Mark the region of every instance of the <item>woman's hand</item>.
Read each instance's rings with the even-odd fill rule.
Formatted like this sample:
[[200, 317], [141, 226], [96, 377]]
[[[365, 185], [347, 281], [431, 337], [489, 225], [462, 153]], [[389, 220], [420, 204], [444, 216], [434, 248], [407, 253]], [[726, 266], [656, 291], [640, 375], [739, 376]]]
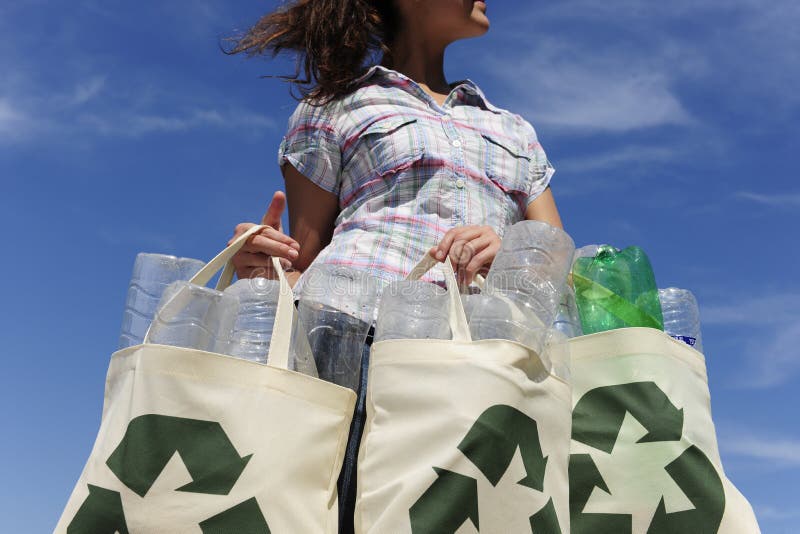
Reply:
[[[300, 244], [290, 237], [282, 232], [281, 216], [286, 204], [286, 196], [282, 191], [276, 191], [261, 223], [270, 227], [251, 237], [240, 251], [232, 259], [236, 272], [239, 279], [260, 277], [272, 279], [277, 279], [277, 275], [274, 271], [272, 264], [271, 256], [278, 257], [285, 270], [291, 268], [292, 262], [299, 256]], [[252, 223], [240, 223], [235, 228], [234, 235], [228, 243], [228, 246], [238, 237], [256, 224]]]
[[461, 284], [468, 285], [472, 282], [476, 274], [486, 275], [500, 247], [501, 239], [491, 226], [470, 225], [453, 228], [447, 232], [437, 247], [432, 247], [429, 253], [441, 262], [449, 256], [454, 265], [458, 280]]

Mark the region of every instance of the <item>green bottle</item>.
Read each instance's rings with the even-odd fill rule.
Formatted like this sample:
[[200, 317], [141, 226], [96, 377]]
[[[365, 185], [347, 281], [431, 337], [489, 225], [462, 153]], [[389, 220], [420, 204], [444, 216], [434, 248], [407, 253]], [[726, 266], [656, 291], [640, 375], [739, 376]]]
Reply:
[[597, 256], [578, 258], [574, 263], [572, 273], [577, 305], [584, 334], [628, 327], [648, 327], [663, 330], [663, 317], [654, 275], [649, 259], [641, 248], [632, 246], [618, 252], [614, 247], [604, 245], [599, 248]]

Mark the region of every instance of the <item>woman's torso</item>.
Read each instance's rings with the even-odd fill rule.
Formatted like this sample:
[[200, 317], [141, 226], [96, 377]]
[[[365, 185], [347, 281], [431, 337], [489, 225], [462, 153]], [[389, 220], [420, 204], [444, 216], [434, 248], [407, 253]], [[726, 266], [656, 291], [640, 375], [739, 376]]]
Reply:
[[[507, 226], [524, 219], [526, 205], [546, 187], [553, 171], [531, 125], [518, 116], [493, 106], [471, 80], [458, 83], [442, 106], [413, 81], [394, 71], [375, 66], [366, 74], [359, 90], [320, 109], [301, 104], [290, 121], [290, 128], [282, 144], [280, 162], [291, 149], [292, 139], [301, 130], [315, 129], [326, 137], [325, 150], [339, 150], [338, 161], [329, 157], [329, 177], [312, 179], [326, 181], [323, 187], [338, 194], [340, 212], [336, 219], [332, 240], [319, 254], [314, 262], [349, 266], [367, 271], [385, 282], [404, 277], [432, 246], [437, 245], [448, 230], [465, 225], [490, 225], [501, 238]], [[422, 279], [442, 284], [442, 275], [432, 271]], [[304, 279], [302, 275], [294, 289], [302, 296]]]

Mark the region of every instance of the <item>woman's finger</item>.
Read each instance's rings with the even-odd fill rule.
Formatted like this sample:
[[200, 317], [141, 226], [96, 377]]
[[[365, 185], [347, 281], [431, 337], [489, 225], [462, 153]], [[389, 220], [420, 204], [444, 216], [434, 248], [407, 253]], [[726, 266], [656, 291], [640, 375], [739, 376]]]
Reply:
[[288, 245], [270, 238], [267, 238], [261, 235], [255, 235], [241, 250], [252, 253], [260, 253], [269, 256], [276, 256], [286, 258], [290, 260], [296, 259], [299, 255], [298, 250]]
[[232, 238], [227, 242], [227, 246], [230, 246], [234, 241], [248, 230], [256, 224], [253, 223], [239, 223], [234, 229], [234, 233]]
[[446, 256], [450, 253], [450, 250], [456, 240], [469, 240], [480, 235], [480, 227], [476, 226], [464, 226], [451, 229], [445, 235], [438, 246], [434, 255], [439, 261], [443, 261]]
[[262, 230], [258, 235], [283, 243], [293, 248], [299, 250], [300, 246], [296, 240], [289, 236], [279, 230], [272, 227], [269, 227]]
[[481, 272], [488, 272], [486, 266], [492, 262], [499, 249], [499, 244], [490, 242], [487, 246], [483, 247], [469, 262], [465, 269], [466, 279], [467, 283], [471, 283], [475, 275]]

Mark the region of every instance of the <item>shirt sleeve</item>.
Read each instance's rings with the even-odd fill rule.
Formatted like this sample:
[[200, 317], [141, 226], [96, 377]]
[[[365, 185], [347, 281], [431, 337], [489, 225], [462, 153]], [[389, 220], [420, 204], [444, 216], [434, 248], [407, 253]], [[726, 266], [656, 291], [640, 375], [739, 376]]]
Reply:
[[527, 193], [526, 206], [535, 200], [548, 186], [556, 170], [549, 160], [542, 146], [539, 141], [534, 127], [525, 120], [525, 126], [527, 133], [527, 149], [531, 164], [529, 168], [529, 187]]
[[333, 119], [329, 105], [315, 106], [302, 101], [290, 117], [286, 133], [280, 144], [278, 156], [278, 163], [281, 168], [287, 161], [299, 172], [317, 185], [325, 190], [338, 195], [341, 188], [341, 148], [339, 137], [334, 128]]

